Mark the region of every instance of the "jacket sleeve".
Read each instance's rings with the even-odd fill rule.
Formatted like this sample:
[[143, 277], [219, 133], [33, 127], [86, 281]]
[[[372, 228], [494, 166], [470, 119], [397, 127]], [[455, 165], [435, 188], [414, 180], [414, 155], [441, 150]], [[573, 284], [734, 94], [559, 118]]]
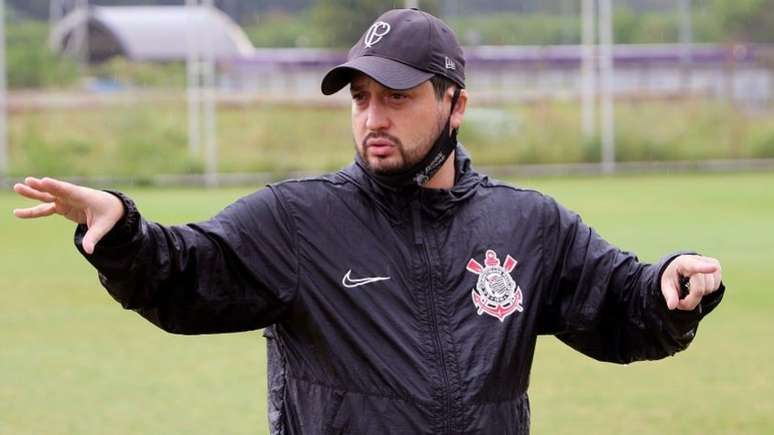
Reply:
[[81, 244], [87, 228], [82, 224], [76, 229], [75, 244], [88, 261], [98, 270], [99, 279], [108, 292], [127, 309], [133, 310], [166, 331], [183, 334], [232, 332], [258, 329], [276, 322], [294, 297], [298, 281], [298, 267], [294, 224], [271, 187], [238, 200], [208, 221], [180, 226], [165, 226], [143, 219], [130, 199], [114, 191], [124, 204], [125, 216], [97, 245], [92, 255], [85, 255]]
[[550, 198], [546, 198], [542, 231], [544, 242], [544, 263], [547, 286], [539, 321], [539, 333], [554, 334], [562, 341], [579, 351], [598, 360], [619, 363], [664, 358], [686, 348], [694, 337], [700, 320], [720, 302], [725, 289], [722, 283], [719, 290], [703, 298], [699, 306], [692, 311], [669, 310], [660, 289], [661, 276], [667, 265], [680, 254], [667, 255], [654, 265], [640, 263], [634, 255], [621, 251], [604, 240], [592, 229], [584, 224], [578, 215], [567, 210]]

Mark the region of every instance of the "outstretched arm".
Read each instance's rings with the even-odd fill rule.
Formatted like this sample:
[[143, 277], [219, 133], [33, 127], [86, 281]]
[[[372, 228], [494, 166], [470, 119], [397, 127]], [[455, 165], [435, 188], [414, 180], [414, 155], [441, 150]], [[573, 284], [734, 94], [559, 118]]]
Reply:
[[122, 202], [115, 196], [106, 192], [49, 178], [41, 178], [27, 177], [23, 183], [14, 184], [14, 191], [24, 197], [42, 202], [36, 206], [14, 210], [14, 215], [19, 218], [26, 219], [40, 218], [57, 214], [79, 224], [85, 224], [88, 229], [83, 239], [83, 249], [88, 254], [92, 254], [96, 245], [115, 225], [124, 216], [124, 208]]
[[130, 199], [121, 194], [104, 192], [51, 179], [29, 178], [13, 187], [21, 195], [44, 203], [37, 206], [13, 211], [19, 218], [35, 218], [59, 214], [79, 224], [75, 233], [75, 244], [98, 271], [100, 280], [110, 294], [126, 308], [133, 310], [166, 331], [185, 334], [229, 332], [257, 329], [275, 322], [280, 318], [295, 294], [298, 266], [295, 238], [290, 217], [273, 189], [264, 189], [235, 202], [210, 220], [185, 225], [167, 226], [144, 220]]
[[[719, 263], [714, 259], [693, 255], [668, 255], [653, 265], [642, 263], [632, 254], [621, 251], [604, 240], [592, 229], [584, 224], [578, 216], [549, 199], [546, 203], [544, 226], [548, 289], [541, 318], [541, 332], [553, 334], [568, 345], [598, 360], [622, 363], [663, 358], [686, 348], [694, 338], [700, 320], [716, 307], [723, 295]], [[689, 291], [687, 295], [680, 290], [687, 278]]]

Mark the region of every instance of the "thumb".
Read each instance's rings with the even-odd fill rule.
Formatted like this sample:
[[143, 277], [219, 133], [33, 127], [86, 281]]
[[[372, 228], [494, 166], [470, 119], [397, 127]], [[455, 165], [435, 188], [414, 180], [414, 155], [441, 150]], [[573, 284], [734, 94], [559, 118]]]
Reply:
[[96, 220], [88, 229], [82, 240], [82, 245], [85, 252], [90, 255], [93, 254], [96, 245], [111, 229], [114, 223], [107, 222], [103, 219], [99, 220]]
[[679, 296], [679, 292], [677, 288], [672, 280], [668, 280], [668, 281], [662, 284], [662, 292], [666, 301], [667, 306], [669, 310], [674, 310], [678, 305], [680, 300]]

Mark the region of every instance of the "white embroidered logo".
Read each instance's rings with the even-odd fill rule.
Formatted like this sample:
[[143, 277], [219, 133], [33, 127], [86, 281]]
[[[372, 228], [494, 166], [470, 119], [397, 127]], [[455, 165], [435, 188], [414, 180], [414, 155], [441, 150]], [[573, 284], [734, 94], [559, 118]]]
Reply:
[[365, 35], [364, 40], [365, 47], [369, 48], [381, 41], [384, 36], [388, 34], [391, 28], [390, 24], [382, 21], [377, 21], [369, 28]]
[[351, 270], [348, 270], [344, 276], [342, 280], [342, 284], [347, 288], [353, 288], [364, 285], [380, 281], [389, 280], [391, 277], [371, 277], [352, 279], [350, 276]]
[[445, 68], [449, 70], [456, 70], [456, 65], [453, 60], [446, 56], [445, 59]]

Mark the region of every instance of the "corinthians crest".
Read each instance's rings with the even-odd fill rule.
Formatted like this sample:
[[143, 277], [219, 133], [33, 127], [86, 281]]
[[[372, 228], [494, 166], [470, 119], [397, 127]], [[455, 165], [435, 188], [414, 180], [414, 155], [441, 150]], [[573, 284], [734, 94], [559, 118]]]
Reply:
[[467, 265], [467, 270], [479, 276], [476, 286], [471, 293], [474, 304], [477, 308], [478, 315], [485, 313], [497, 318], [502, 322], [508, 316], [515, 311], [523, 312], [523, 295], [521, 289], [517, 286], [510, 274], [518, 262], [508, 254], [502, 266], [494, 250], [487, 250], [485, 254], [484, 267], [474, 259], [470, 259]]

